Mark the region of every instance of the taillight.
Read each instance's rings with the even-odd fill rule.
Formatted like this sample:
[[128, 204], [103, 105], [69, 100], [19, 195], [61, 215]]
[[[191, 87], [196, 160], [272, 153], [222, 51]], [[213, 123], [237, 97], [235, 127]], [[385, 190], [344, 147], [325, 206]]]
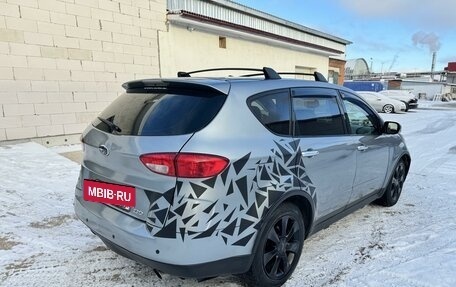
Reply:
[[219, 174], [225, 169], [229, 162], [229, 160], [220, 156], [195, 153], [153, 153], [139, 156], [141, 161], [147, 168], [156, 173], [170, 176], [174, 176], [184, 178], [201, 178], [214, 176]]
[[141, 155], [140, 158], [141, 162], [149, 169], [154, 172], [165, 175], [174, 176], [176, 175], [176, 170], [174, 162], [175, 158], [177, 154], [175, 153], [158, 153], [156, 154], [149, 154]]

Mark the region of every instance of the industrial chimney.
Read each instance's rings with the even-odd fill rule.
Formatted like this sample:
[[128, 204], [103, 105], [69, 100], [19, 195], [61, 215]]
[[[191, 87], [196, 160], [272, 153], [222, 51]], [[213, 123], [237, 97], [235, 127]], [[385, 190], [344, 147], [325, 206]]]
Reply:
[[432, 54], [432, 58], [431, 73], [431, 81], [434, 81], [434, 73], [435, 69], [436, 57], [436, 52], [435, 50]]

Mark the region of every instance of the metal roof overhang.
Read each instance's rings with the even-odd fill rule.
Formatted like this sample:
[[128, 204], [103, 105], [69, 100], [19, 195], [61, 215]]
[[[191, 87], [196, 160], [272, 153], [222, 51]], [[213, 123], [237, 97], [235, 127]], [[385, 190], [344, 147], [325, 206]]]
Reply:
[[290, 38], [275, 34], [252, 28], [209, 17], [186, 11], [180, 11], [176, 12], [168, 12], [167, 19], [169, 23], [184, 27], [190, 30], [193, 29], [223, 36], [233, 37], [279, 47], [326, 56], [339, 56], [344, 54], [344, 51], [338, 50], [323, 46]]

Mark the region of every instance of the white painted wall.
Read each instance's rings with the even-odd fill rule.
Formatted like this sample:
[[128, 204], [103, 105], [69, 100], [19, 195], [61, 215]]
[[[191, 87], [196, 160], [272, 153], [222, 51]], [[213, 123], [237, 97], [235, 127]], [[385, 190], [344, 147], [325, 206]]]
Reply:
[[[296, 67], [305, 67], [320, 72], [327, 77], [329, 60], [328, 56], [307, 53], [245, 40], [239, 38], [227, 37], [227, 49], [219, 48], [219, 36], [224, 36], [206, 32], [202, 32], [197, 30], [189, 31], [188, 29], [175, 25], [169, 25], [169, 32], [159, 32], [161, 77], [172, 77], [176, 76], [177, 71], [188, 71], [208, 68], [221, 67], [240, 67], [261, 68], [265, 66], [273, 68], [277, 71], [287, 71], [292, 72], [296, 71]], [[226, 72], [219, 74], [226, 75]], [[235, 71], [233, 75], [237, 75]]]
[[439, 95], [451, 92], [450, 86], [448, 86], [442, 83], [433, 83], [429, 82], [429, 83], [420, 82], [406, 81], [402, 81], [401, 85], [401, 89], [405, 90], [409, 90], [417, 96], [421, 93], [426, 93], [426, 98], [429, 99], [433, 99], [434, 95]]

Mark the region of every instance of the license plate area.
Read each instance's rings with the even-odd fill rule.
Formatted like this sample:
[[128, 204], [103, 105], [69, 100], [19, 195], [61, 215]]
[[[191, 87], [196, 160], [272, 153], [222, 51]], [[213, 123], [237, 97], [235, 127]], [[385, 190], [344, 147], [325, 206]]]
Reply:
[[131, 207], [135, 207], [136, 203], [136, 195], [135, 188], [131, 186], [107, 183], [105, 182], [85, 179], [83, 183], [83, 197], [85, 201], [95, 202], [109, 204], [123, 207], [126, 209]]

